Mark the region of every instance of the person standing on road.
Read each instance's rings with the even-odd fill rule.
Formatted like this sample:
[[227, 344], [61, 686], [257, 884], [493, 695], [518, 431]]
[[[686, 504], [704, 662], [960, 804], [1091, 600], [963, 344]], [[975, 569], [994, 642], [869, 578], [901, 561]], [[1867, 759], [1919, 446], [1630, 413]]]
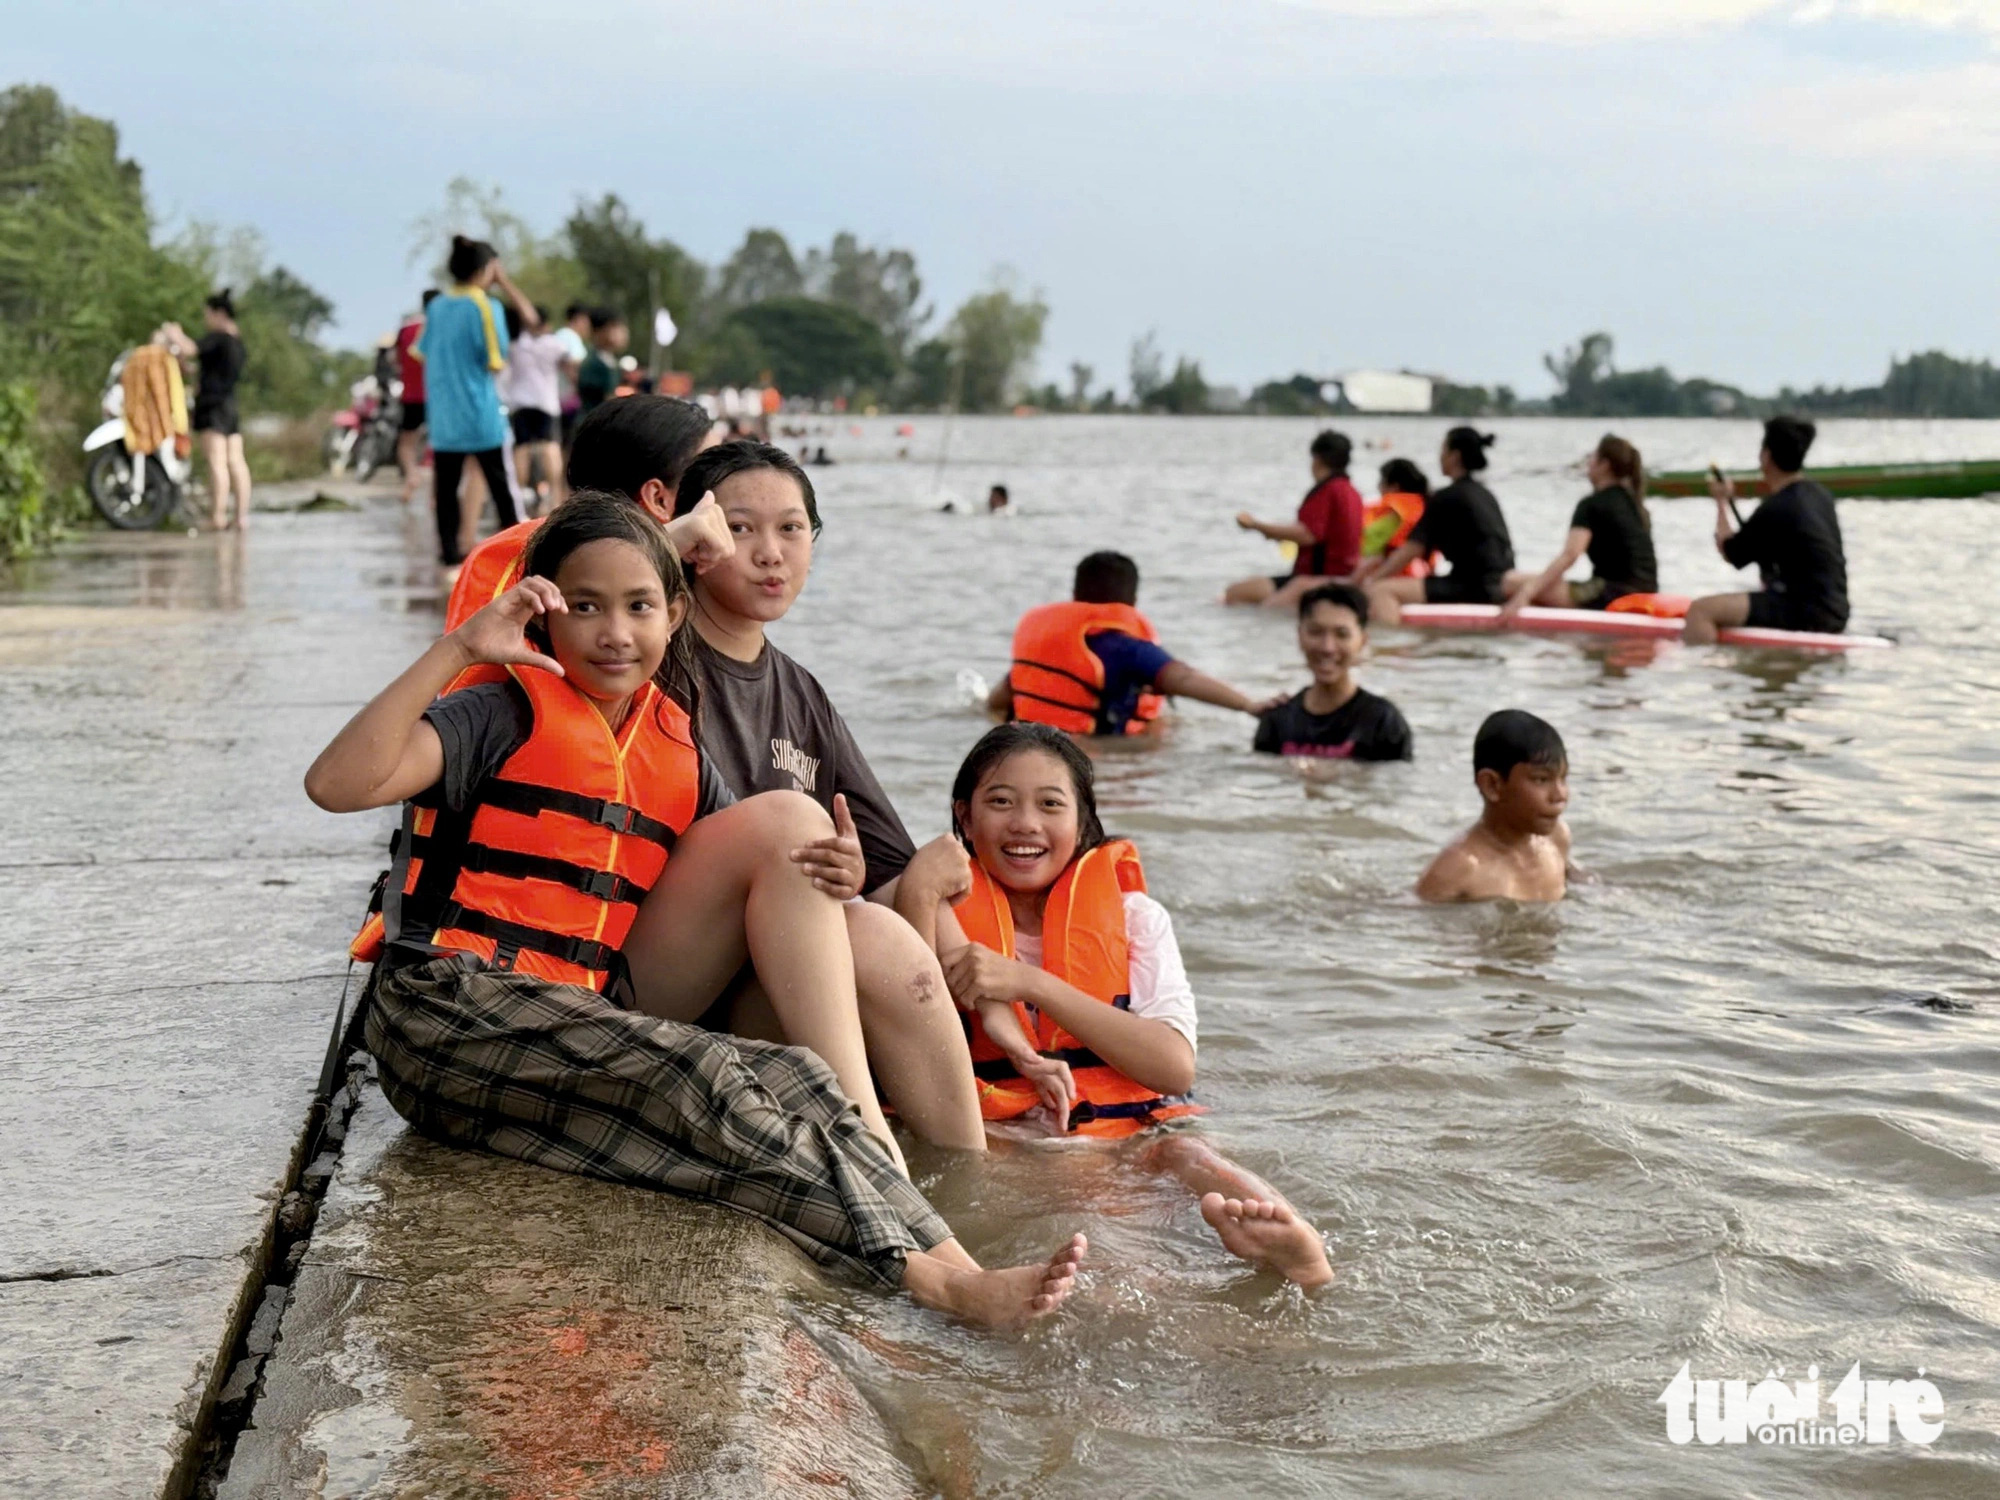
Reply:
[[[200, 441], [209, 471], [212, 496], [211, 518], [214, 529], [247, 528], [252, 484], [244, 452], [235, 390], [248, 357], [235, 319], [231, 292], [227, 287], [207, 298], [204, 304], [205, 335], [198, 341], [190, 340], [178, 324], [167, 323], [161, 331], [170, 350], [187, 366], [191, 361], [198, 369], [192, 426]], [[235, 518], [230, 515], [232, 497], [235, 503]]]
[[408, 316], [396, 335], [397, 374], [401, 383], [399, 431], [396, 454], [398, 467], [403, 479], [402, 499], [407, 504], [414, 495], [418, 484], [423, 431], [427, 421], [423, 362], [414, 351], [431, 304], [441, 293], [432, 287], [423, 293], [420, 311]]
[[565, 340], [545, 327], [533, 305], [527, 307], [528, 318], [511, 306], [505, 310], [512, 351], [502, 387], [513, 437], [515, 466], [530, 512], [544, 516], [564, 499], [563, 451], [558, 436], [561, 368], [569, 356]]
[[468, 457], [475, 462], [505, 527], [519, 520], [501, 453], [508, 432], [494, 378], [505, 366], [509, 347], [505, 322], [496, 314], [486, 290], [496, 284], [527, 320], [530, 306], [506, 277], [491, 244], [454, 235], [447, 266], [454, 285], [432, 302], [413, 350], [425, 366], [426, 409], [434, 458], [434, 488], [440, 564], [452, 570], [462, 563], [466, 551], [460, 536], [460, 486]]

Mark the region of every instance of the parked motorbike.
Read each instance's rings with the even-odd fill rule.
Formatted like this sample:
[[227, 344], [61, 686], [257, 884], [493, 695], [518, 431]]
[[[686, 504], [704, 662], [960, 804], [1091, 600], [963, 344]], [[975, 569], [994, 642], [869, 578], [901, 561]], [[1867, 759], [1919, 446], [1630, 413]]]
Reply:
[[96, 508], [114, 528], [136, 530], [151, 529], [186, 502], [193, 469], [186, 436], [170, 436], [153, 453], [134, 453], [127, 448], [123, 418], [124, 392], [120, 379], [130, 351], [113, 362], [101, 399], [101, 410], [106, 419], [83, 440], [86, 457], [85, 488]]
[[334, 415], [323, 444], [329, 473], [351, 472], [356, 479], [366, 481], [376, 470], [393, 460], [400, 431], [402, 383], [379, 359], [375, 372], [350, 386], [351, 407]]

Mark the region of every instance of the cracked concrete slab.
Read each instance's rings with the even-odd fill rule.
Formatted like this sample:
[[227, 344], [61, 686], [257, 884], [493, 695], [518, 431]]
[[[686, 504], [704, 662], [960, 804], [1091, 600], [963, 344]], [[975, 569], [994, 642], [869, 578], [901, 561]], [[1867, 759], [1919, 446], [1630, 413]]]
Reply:
[[930, 1494], [876, 1413], [786, 1311], [787, 1298], [818, 1275], [794, 1250], [755, 1222], [715, 1207], [439, 1146], [410, 1133], [371, 1085], [353, 1121], [256, 1407], [217, 1500], [287, 1500], [451, 1495], [466, 1500], [555, 1495], [592, 1500], [731, 1494], [893, 1496]]

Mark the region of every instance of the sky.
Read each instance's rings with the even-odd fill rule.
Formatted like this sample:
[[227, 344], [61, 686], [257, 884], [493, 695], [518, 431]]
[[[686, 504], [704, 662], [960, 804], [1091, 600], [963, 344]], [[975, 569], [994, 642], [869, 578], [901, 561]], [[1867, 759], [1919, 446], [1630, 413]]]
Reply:
[[458, 175], [499, 185], [512, 209], [547, 231], [580, 199], [615, 190], [648, 225], [713, 264], [753, 226], [775, 226], [801, 248], [842, 230], [914, 251], [941, 324], [959, 300], [1005, 274], [1051, 307], [1039, 372], [1066, 384], [1072, 359], [1123, 385], [1131, 340], [1151, 330], [1165, 355], [1197, 357], [1212, 384], [1388, 366], [1545, 394], [1543, 356], [1598, 328], [1614, 333], [1620, 368], [1656, 365], [1767, 389], [1878, 382], [1893, 354], [1936, 347], [1972, 357], [2000, 355], [1993, 248], [2000, 243], [2000, 0], [1006, 0], [989, 4], [490, 0], [477, 8], [406, 0], [165, 6], [122, 0], [14, 0], [0, 81], [49, 83], [73, 106], [116, 121], [167, 230], [195, 221], [259, 230], [271, 255], [335, 301], [343, 341], [368, 343], [415, 300], [411, 231]]

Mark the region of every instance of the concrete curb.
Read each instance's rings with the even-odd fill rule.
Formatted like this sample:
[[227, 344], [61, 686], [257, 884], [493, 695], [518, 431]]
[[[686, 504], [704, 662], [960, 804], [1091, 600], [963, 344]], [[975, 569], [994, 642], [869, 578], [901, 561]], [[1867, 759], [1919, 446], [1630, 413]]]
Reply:
[[263, 1393], [239, 1442], [218, 1500], [444, 1495], [479, 1497], [569, 1496], [579, 1500], [736, 1493], [914, 1496], [931, 1494], [874, 1410], [786, 1312], [787, 1296], [818, 1276], [806, 1260], [754, 1220], [709, 1205], [442, 1147], [410, 1133], [372, 1084], [366, 1086], [263, 1377]]

